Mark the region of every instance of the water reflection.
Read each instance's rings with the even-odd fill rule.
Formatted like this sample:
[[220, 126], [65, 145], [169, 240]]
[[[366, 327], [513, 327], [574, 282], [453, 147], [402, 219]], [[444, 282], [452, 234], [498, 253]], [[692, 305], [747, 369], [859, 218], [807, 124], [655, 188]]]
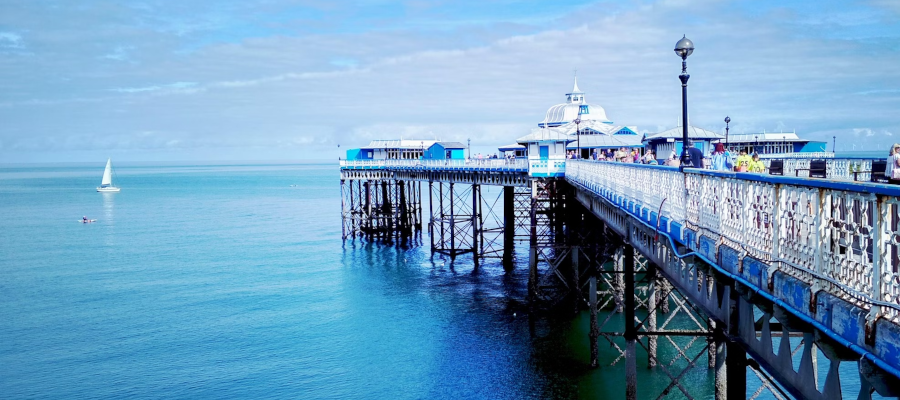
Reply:
[[114, 222], [114, 205], [115, 193], [101, 193], [103, 202], [104, 220], [103, 222], [110, 224]]

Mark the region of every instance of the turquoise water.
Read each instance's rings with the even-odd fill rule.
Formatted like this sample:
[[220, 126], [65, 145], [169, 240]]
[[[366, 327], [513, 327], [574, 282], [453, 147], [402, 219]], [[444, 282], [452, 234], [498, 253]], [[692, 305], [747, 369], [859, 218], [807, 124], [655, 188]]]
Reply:
[[[334, 165], [287, 165], [117, 166], [115, 183], [124, 189], [116, 194], [95, 193], [104, 164], [0, 167], [0, 205], [7, 222], [0, 233], [0, 398], [198, 398], [421, 399], [623, 398], [623, 363], [592, 370], [588, 365], [587, 314], [529, 319], [525, 307], [527, 273], [521, 264], [509, 274], [493, 262], [476, 269], [465, 257], [454, 263], [429, 254], [426, 235], [407, 245], [385, 245], [341, 240], [339, 169]], [[683, 381], [701, 398], [711, 398], [711, 374], [704, 366], [690, 372]], [[641, 356], [639, 392], [654, 398], [668, 382], [660, 372], [650, 375]], [[601, 339], [601, 359], [606, 365], [615, 358], [614, 349]], [[81, 216], [99, 219], [93, 224], [79, 224]], [[660, 358], [670, 360], [675, 353], [662, 349]]]

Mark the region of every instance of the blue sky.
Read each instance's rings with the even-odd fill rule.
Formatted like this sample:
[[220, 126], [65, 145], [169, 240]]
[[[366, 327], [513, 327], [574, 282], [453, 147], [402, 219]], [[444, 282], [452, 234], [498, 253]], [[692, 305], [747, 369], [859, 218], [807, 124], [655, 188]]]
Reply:
[[732, 133], [793, 130], [803, 137], [828, 141], [837, 135], [838, 150], [883, 149], [900, 140], [900, 0], [790, 2], [786, 1], [549, 1], [251, 1], [0, 1], [0, 162], [96, 161], [110, 156], [118, 160], [197, 160], [336, 159], [343, 150], [376, 138], [425, 137], [462, 141], [471, 137], [475, 150], [487, 152], [529, 132], [550, 106], [563, 101], [576, 69], [589, 103], [602, 105], [614, 123], [636, 126], [640, 132], [655, 132], [673, 127], [680, 114], [679, 60], [671, 49], [684, 33], [698, 48], [688, 61], [691, 124], [721, 132], [725, 115], [732, 117]]

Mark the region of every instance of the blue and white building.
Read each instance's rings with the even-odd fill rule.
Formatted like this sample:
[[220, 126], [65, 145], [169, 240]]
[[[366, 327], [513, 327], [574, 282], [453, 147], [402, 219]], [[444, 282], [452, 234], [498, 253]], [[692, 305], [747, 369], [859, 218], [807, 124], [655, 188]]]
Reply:
[[[608, 117], [604, 108], [598, 105], [587, 103], [585, 93], [578, 87], [576, 78], [572, 91], [566, 94], [566, 102], [552, 106], [547, 111], [544, 119], [530, 135], [518, 139], [517, 143], [528, 146], [525, 152], [529, 159], [536, 157], [540, 158], [540, 154], [534, 154], [531, 144], [540, 142], [547, 146], [548, 157], [558, 157], [565, 159], [566, 152], [581, 149], [581, 158], [589, 158], [592, 152], [603, 149], [634, 148], [642, 148], [643, 144], [636, 126], [615, 125]], [[510, 151], [512, 146], [506, 146], [500, 151]], [[554, 147], [565, 141], [563, 148]], [[562, 151], [557, 153], [554, 149], [558, 149]]]
[[[682, 151], [683, 141], [683, 126], [679, 124], [678, 126], [658, 133], [651, 133], [644, 135], [643, 141], [646, 149], [654, 151], [656, 158], [661, 160], [669, 157], [673, 153], [680, 157]], [[713, 143], [717, 142], [720, 139], [724, 139], [724, 135], [705, 129], [688, 125], [688, 138], [694, 142], [694, 147], [699, 148], [703, 153], [705, 157], [710, 157], [714, 149]]]

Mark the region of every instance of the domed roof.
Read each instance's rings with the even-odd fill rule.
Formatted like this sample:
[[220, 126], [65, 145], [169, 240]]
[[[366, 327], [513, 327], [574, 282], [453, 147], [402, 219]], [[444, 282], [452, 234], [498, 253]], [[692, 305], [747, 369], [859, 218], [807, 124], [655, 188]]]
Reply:
[[607, 117], [604, 109], [598, 105], [586, 103], [584, 93], [577, 87], [577, 77], [572, 92], [566, 94], [567, 99], [566, 103], [558, 104], [549, 108], [543, 121], [539, 123], [539, 127], [551, 127], [563, 125], [572, 122], [579, 118], [583, 121], [591, 120], [606, 123], [613, 123]]

